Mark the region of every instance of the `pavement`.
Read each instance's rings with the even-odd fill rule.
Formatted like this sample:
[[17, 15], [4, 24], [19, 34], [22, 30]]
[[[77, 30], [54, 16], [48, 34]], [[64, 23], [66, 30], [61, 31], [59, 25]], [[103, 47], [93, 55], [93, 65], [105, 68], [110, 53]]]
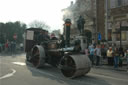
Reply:
[[121, 67], [115, 68], [113, 67], [115, 66], [102, 65], [98, 66], [94, 66], [91, 68], [94, 68], [105, 69], [118, 71], [123, 71], [128, 73], [128, 67], [126, 65]]
[[114, 68], [114, 66], [108, 66], [107, 61], [107, 59], [105, 59], [100, 62], [103, 63], [98, 66], [95, 66], [95, 65], [91, 67], [94, 68], [106, 69], [110, 70], [121, 71], [128, 72], [128, 67], [126, 63], [126, 60], [123, 61], [123, 66], [121, 67], [118, 66], [118, 68]]

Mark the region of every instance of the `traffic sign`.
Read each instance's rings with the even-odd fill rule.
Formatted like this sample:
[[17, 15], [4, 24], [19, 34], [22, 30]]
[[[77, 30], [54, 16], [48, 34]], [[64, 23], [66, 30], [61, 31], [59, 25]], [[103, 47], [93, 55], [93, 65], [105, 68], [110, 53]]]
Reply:
[[101, 40], [101, 33], [98, 33], [98, 40]]
[[17, 39], [17, 35], [15, 33], [13, 36], [14, 39]]

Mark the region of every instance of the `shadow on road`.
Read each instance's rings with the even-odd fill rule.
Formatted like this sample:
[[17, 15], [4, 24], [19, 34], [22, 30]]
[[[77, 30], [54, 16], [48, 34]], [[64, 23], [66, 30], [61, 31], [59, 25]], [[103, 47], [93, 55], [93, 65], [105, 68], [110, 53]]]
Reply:
[[37, 69], [33, 67], [33, 65], [27, 62], [25, 63], [27, 63], [27, 67], [31, 72], [33, 76], [46, 78], [57, 81], [58, 82], [63, 84], [66, 83], [68, 85], [112, 85], [110, 84], [106, 81], [100, 78], [96, 78], [98, 77], [88, 75], [79, 77], [72, 79], [67, 78], [62, 75], [59, 69], [53, 67], [49, 65], [44, 66], [43, 68]]

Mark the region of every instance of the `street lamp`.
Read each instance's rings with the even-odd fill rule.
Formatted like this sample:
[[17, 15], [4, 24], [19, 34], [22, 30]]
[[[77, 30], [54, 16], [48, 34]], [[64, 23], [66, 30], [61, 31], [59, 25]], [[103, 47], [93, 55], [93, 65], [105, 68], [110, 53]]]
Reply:
[[120, 23], [120, 49], [122, 46], [122, 34], [121, 29], [122, 25], [121, 27], [121, 21]]
[[108, 0], [106, 0], [106, 19], [105, 32], [105, 39], [108, 40]]

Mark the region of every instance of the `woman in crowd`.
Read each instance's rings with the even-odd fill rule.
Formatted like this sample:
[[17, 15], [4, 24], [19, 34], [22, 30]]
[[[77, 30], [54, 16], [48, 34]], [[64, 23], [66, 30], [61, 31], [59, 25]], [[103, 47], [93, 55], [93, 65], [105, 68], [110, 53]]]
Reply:
[[112, 47], [109, 47], [109, 49], [107, 51], [108, 65], [113, 65], [114, 60], [113, 56], [113, 52]]

